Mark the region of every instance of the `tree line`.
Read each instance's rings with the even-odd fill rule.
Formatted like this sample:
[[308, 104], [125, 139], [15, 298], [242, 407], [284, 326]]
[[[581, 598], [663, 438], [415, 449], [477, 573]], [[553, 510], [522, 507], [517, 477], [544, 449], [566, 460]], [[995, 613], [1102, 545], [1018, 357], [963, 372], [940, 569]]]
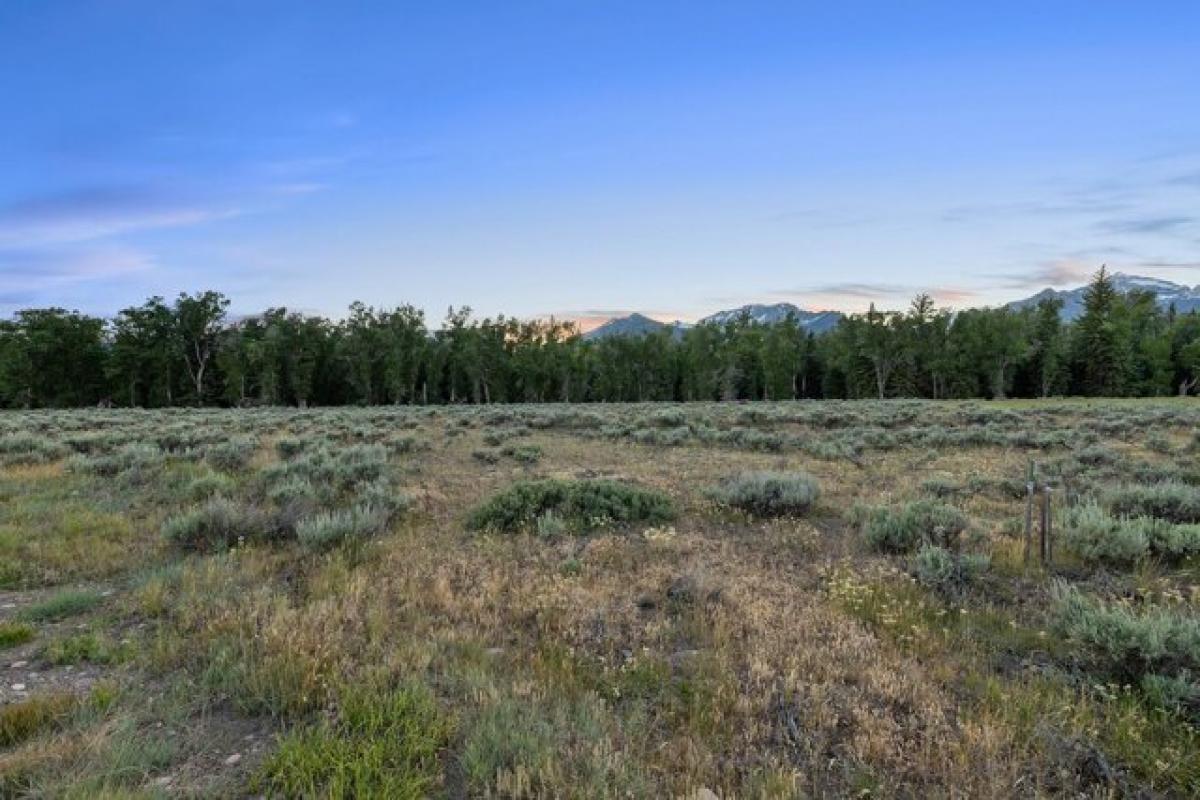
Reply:
[[820, 336], [807, 332], [793, 317], [771, 325], [745, 319], [635, 336], [584, 340], [573, 324], [552, 319], [475, 318], [468, 307], [450, 309], [438, 330], [430, 330], [422, 311], [408, 304], [382, 310], [355, 302], [340, 322], [274, 307], [261, 315], [230, 321], [226, 296], [212, 291], [180, 295], [171, 303], [157, 296], [108, 320], [59, 308], [25, 309], [0, 322], [0, 407], [230, 405], [299, 405], [734, 400], [811, 398], [1129, 396], [1187, 394], [1200, 386], [1200, 314], [1161, 309], [1150, 292], [1118, 293], [1103, 267], [1088, 286], [1082, 314], [1072, 323], [1061, 321], [1059, 301], [1046, 299], [1030, 309], [984, 308], [952, 312], [920, 294], [904, 312], [870, 311], [844, 317], [834, 330]]

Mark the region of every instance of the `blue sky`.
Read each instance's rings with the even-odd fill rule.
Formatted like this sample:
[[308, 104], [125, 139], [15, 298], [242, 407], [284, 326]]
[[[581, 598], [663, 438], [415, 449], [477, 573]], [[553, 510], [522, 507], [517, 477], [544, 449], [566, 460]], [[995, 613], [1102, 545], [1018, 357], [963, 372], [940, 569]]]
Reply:
[[47, 303], [107, 314], [152, 295], [214, 287], [230, 294], [239, 313], [279, 304], [339, 316], [352, 299], [385, 306], [411, 301], [438, 321], [448, 305], [469, 304], [481, 315], [604, 317], [634, 310], [685, 320], [742, 303], [789, 301], [811, 308], [899, 307], [921, 289], [956, 307], [1001, 302], [1053, 285], [1076, 285], [1098, 266], [1200, 283], [1200, 4], [1192, 2], [603, 2], [257, 2], [253, 0], [6, 0], [0, 10], [0, 311]]

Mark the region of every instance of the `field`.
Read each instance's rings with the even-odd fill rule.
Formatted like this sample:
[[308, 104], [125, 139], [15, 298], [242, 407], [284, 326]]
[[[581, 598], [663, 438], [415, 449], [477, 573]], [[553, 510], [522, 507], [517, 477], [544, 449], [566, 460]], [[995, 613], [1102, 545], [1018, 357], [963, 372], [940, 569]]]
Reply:
[[[1184, 400], [937, 403], [910, 401], [258, 410], [8, 412], [0, 419], [0, 796], [763, 797], [1195, 796], [1200, 793], [1200, 406]], [[1025, 557], [1026, 484], [1033, 461], [1037, 485], [1051, 485], [1052, 563]]]

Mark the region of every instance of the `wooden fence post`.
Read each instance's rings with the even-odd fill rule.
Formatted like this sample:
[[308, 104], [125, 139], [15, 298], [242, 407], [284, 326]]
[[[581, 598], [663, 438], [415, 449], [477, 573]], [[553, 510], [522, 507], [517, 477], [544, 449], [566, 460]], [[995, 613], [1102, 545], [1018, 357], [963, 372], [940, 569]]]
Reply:
[[1044, 518], [1045, 540], [1046, 544], [1045, 549], [1045, 564], [1050, 565], [1053, 560], [1052, 506], [1052, 489], [1048, 483], [1043, 487], [1044, 493]]

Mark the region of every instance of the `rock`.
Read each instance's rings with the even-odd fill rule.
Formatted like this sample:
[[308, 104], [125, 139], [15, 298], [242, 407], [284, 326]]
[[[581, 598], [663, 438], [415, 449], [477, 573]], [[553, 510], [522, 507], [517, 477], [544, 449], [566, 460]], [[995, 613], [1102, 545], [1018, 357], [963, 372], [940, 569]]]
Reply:
[[238, 764], [242, 758], [242, 755], [239, 753], [233, 753], [225, 759], [224, 763], [228, 766], [232, 766]]
[[26, 660], [17, 660], [19, 661], [12, 662], [10, 666], [13, 669], [19, 669], [27, 666], [29, 662]]
[[720, 797], [715, 793], [706, 787], [701, 787], [693, 794], [691, 800], [720, 800]]
[[22, 692], [26, 690], [26, 685], [23, 683], [15, 683], [11, 685], [12, 690], [19, 692]]

